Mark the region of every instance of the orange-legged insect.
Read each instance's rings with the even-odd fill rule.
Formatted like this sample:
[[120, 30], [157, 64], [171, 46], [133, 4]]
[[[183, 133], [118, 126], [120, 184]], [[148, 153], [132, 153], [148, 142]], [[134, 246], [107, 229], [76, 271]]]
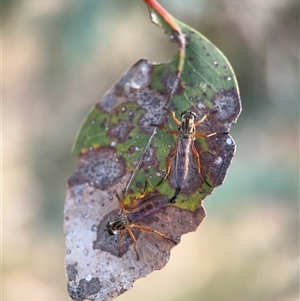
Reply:
[[171, 238], [158, 231], [146, 226], [138, 225], [135, 223], [142, 220], [146, 217], [157, 212], [164, 207], [170, 203], [170, 199], [165, 195], [159, 195], [151, 197], [142, 201], [138, 204], [136, 204], [138, 200], [144, 196], [144, 193], [140, 197], [135, 200], [132, 206], [131, 210], [127, 210], [120, 202], [121, 206], [122, 212], [118, 215], [116, 219], [106, 224], [106, 228], [107, 232], [111, 235], [115, 235], [120, 230], [119, 249], [119, 254], [121, 254], [122, 242], [126, 230], [128, 231], [131, 238], [134, 244], [134, 249], [137, 256], [137, 260], [139, 260], [139, 256], [137, 250], [137, 244], [136, 239], [132, 231], [132, 227], [138, 229], [142, 231], [150, 232], [154, 233], [163, 238], [173, 242], [173, 243], [177, 244], [177, 242]]
[[166, 178], [170, 172], [172, 162], [174, 157], [174, 176], [176, 183], [176, 188], [174, 196], [170, 199], [172, 203], [176, 202], [177, 197], [185, 183], [189, 171], [189, 167], [190, 155], [192, 151], [197, 160], [197, 165], [199, 174], [204, 181], [205, 180], [202, 174], [200, 161], [199, 154], [194, 144], [194, 140], [198, 137], [202, 137], [207, 138], [216, 135], [217, 133], [206, 134], [202, 133], [196, 131], [196, 127], [206, 119], [208, 115], [204, 115], [201, 119], [195, 122], [196, 117], [197, 117], [195, 113], [189, 110], [183, 112], [181, 115], [182, 120], [180, 121], [176, 118], [175, 113], [165, 108], [169, 113], [178, 126], [178, 130], [177, 131], [165, 129], [162, 125], [155, 125], [165, 132], [169, 134], [178, 135], [177, 144], [173, 151], [171, 152], [170, 157], [167, 163], [166, 172], [164, 176], [161, 180], [157, 185], [157, 186], [161, 184]]

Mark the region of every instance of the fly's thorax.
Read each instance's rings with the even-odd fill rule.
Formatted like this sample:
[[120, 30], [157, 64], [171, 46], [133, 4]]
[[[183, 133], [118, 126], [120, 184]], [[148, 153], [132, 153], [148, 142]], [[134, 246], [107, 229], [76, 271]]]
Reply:
[[129, 223], [127, 216], [125, 215], [120, 215], [122, 216], [118, 216], [114, 221], [109, 222], [106, 224], [106, 228], [107, 232], [111, 235], [115, 235], [117, 231], [123, 230], [124, 228], [125, 230]]
[[179, 127], [179, 131], [181, 135], [182, 138], [190, 138], [194, 135], [195, 131], [195, 123], [194, 121], [196, 117], [196, 115], [194, 112], [190, 111], [186, 111], [181, 114], [182, 119], [181, 123]]

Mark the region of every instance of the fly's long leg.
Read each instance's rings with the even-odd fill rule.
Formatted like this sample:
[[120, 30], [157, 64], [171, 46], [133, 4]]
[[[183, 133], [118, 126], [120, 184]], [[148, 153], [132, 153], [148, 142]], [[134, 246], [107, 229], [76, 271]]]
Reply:
[[205, 114], [203, 117], [194, 124], [195, 126], [195, 127], [202, 123], [208, 116], [208, 114]]
[[198, 169], [199, 175], [200, 173], [202, 177], [201, 170], [201, 165], [200, 161], [199, 154], [194, 144], [192, 146], [192, 150], [195, 157], [196, 157]]
[[211, 187], [211, 186], [206, 180], [202, 173], [201, 163], [200, 161], [199, 154], [194, 144], [193, 143], [192, 149], [193, 153], [197, 160], [197, 162], [198, 172], [203, 181], [209, 186]]
[[[161, 130], [168, 134], [178, 135], [178, 131], [170, 130], [165, 129], [161, 124], [150, 124], [153, 126], [159, 127]], [[181, 123], [181, 121], [176, 118], [175, 113], [175, 112], [168, 109], [169, 108], [164, 107], [163, 109], [167, 111], [171, 116], [172, 118], [179, 127]]]
[[[178, 242], [171, 238], [156, 230], [146, 226], [142, 226], [134, 224], [131, 224], [127, 229], [132, 240], [134, 245], [134, 249], [137, 256], [137, 260], [141, 259], [139, 257], [139, 255], [137, 249], [137, 242], [135, 237], [133, 233], [131, 228], [135, 228], [146, 232], [154, 233], [159, 236], [172, 242], [175, 244], [178, 244]], [[121, 257], [122, 245], [123, 237], [124, 239], [125, 230], [122, 230], [120, 234], [119, 246], [119, 257]]]
[[164, 132], [168, 134], [177, 135], [178, 133], [178, 131], [165, 129], [163, 125], [157, 124], [152, 124], [150, 125], [155, 126], [159, 128]]
[[132, 224], [131, 227], [136, 228], [142, 231], [154, 233], [161, 237], [170, 241], [176, 244], [179, 243], [177, 242], [173, 239], [169, 237], [158, 231], [146, 226], [144, 226]]
[[168, 109], [169, 108], [164, 107], [164, 111], [165, 109], [171, 116], [175, 122], [178, 126], [181, 124], [181, 121], [178, 120], [175, 115], [175, 112]]
[[122, 249], [122, 242], [124, 237], [125, 231], [126, 230], [121, 230], [120, 233], [119, 241], [118, 245], [119, 251], [119, 257], [121, 257]]
[[[195, 132], [195, 137], [201, 137], [206, 138], [214, 136], [220, 134], [216, 132], [208, 134], [204, 134], [199, 132]], [[194, 124], [195, 126], [196, 127], [204, 121], [208, 116], [208, 114], [205, 115], [198, 121]], [[225, 133], [221, 133], [223, 135], [224, 134], [229, 134], [229, 132], [223, 132]], [[214, 113], [216, 113], [215, 111]]]
[[165, 175], [163, 177], [159, 182], [157, 185], [158, 186], [164, 181], [170, 172], [172, 162], [177, 150], [177, 147], [171, 152], [170, 157], [167, 163]]
[[[200, 137], [207, 138], [213, 136], [217, 134], [216, 132], [209, 134], [204, 134], [199, 132], [195, 132], [194, 135], [196, 137]], [[205, 115], [198, 121], [193, 125], [196, 127], [204, 121], [208, 116], [208, 114]]]
[[210, 134], [204, 134], [197, 132], [195, 133], [195, 137], [199, 137], [206, 138], [214, 136], [218, 134], [218, 133], [215, 132]]
[[127, 228], [131, 238], [134, 244], [134, 249], [136, 253], [137, 257], [137, 260], [139, 260], [139, 256], [137, 250], [137, 244], [136, 239], [130, 227]]
[[[126, 229], [127, 229], [132, 240], [134, 245], [134, 249], [136, 253], [137, 257], [137, 260], [139, 260], [139, 254], [138, 256], [137, 248], [136, 243], [137, 245], [136, 239], [129, 225]], [[118, 242], [119, 253], [119, 257], [121, 257], [122, 251], [122, 244], [125, 233], [125, 229], [124, 229], [120, 231], [119, 244]]]
[[[229, 132], [219, 133], [215, 132], [210, 134], [204, 134], [197, 132], [195, 133], [195, 137], [206, 138], [207, 138], [217, 135], [227, 135], [228, 133]], [[199, 155], [196, 149], [195, 148], [195, 152], [193, 148], [193, 152], [196, 157], [198, 161], [198, 168], [200, 164]], [[212, 151], [208, 150], [206, 150], [212, 154], [215, 154]], [[198, 159], [197, 157], [198, 154]], [[196, 154], [197, 152], [197, 156]]]

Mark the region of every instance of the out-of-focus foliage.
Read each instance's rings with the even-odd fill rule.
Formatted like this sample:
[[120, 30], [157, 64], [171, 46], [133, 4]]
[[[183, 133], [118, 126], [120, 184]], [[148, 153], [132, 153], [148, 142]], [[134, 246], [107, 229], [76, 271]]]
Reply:
[[[299, 176], [298, 172], [299, 66], [299, 0], [234, 1], [208, 0], [165, 0], [160, 3], [177, 18], [197, 29], [215, 43], [229, 59], [238, 78], [243, 105], [243, 111], [238, 123], [232, 130], [238, 149], [225, 184], [203, 203], [209, 215], [197, 232], [183, 237], [183, 243], [172, 251], [172, 260], [165, 269], [137, 282], [133, 290], [122, 296], [117, 300], [199, 300], [199, 296], [204, 300], [276, 300], [292, 301], [298, 299], [298, 222]], [[24, 300], [69, 300], [63, 267], [64, 239], [62, 232], [62, 216], [66, 180], [76, 165], [77, 159], [69, 154], [73, 138], [86, 112], [118, 78], [130, 66], [142, 57], [161, 62], [169, 60], [176, 50], [148, 20], [148, 12], [142, 1], [113, 0], [107, 1], [10, 0], [3, 2], [2, 40], [3, 44], [3, 201], [3, 299], [13, 301]]]

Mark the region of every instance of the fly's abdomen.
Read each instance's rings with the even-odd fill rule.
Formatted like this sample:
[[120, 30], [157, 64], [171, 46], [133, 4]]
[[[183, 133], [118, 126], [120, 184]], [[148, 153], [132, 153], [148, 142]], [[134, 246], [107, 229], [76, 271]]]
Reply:
[[183, 187], [188, 174], [189, 162], [190, 153], [191, 153], [192, 140], [190, 139], [181, 138], [180, 140], [179, 138], [177, 150], [175, 158], [174, 171], [175, 180], [177, 185], [177, 188], [181, 188]]
[[132, 212], [127, 215], [127, 218], [130, 223], [134, 223], [148, 216], [157, 212], [169, 203], [170, 203], [170, 199], [167, 196], [163, 195], [158, 195], [160, 196], [155, 196], [150, 198], [143, 201], [139, 204], [136, 207]]

